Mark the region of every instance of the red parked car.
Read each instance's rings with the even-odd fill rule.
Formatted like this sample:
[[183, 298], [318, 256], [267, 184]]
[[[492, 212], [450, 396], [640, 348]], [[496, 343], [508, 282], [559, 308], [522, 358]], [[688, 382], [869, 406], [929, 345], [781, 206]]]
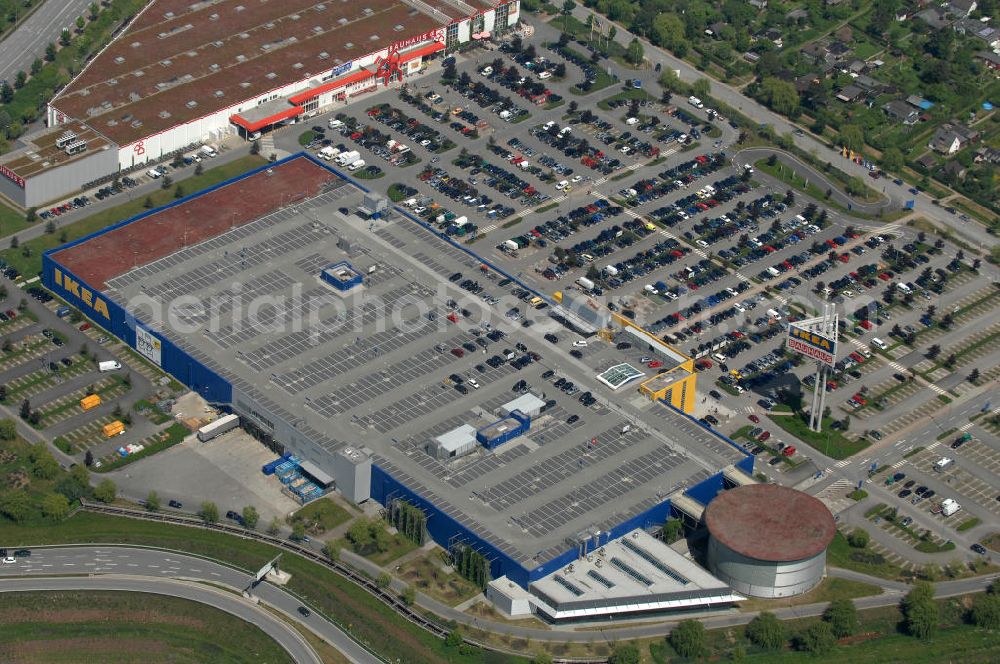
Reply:
[[794, 455], [797, 449], [793, 446], [788, 446], [782, 451], [782, 455], [786, 457], [790, 457]]
[[758, 423], [760, 422], [760, 418], [756, 415], [751, 413], [748, 417], [749, 420], [754, 423]]
[[758, 442], [763, 442], [769, 439], [771, 435], [769, 431], [763, 431], [757, 438]]

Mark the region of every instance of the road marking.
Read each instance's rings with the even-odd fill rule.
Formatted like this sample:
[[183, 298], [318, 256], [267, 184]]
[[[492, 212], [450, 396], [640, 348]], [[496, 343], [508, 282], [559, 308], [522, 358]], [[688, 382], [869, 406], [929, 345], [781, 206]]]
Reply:
[[851, 464], [851, 460], [849, 459], [845, 459], [841, 461], [840, 461], [835, 464], [835, 468], [842, 468], [847, 466]]
[[891, 468], [896, 469], [904, 465], [908, 462], [905, 458], [901, 460], [896, 462], [897, 463], [892, 464]]
[[150, 568], [158, 568], [161, 566], [157, 565], [149, 564], [147, 566]]
[[972, 428], [973, 427], [975, 423], [974, 422], [970, 422], [966, 424], [959, 428], [960, 431], [965, 432]]
[[486, 227], [478, 230], [479, 234], [486, 234], [494, 230], [499, 226], [496, 224], [492, 224]]
[[928, 387], [934, 391], [939, 395], [947, 395], [948, 391], [940, 387], [933, 383], [928, 383]]
[[927, 450], [929, 451], [934, 449], [940, 445], [940, 441], [935, 441], [928, 445]]

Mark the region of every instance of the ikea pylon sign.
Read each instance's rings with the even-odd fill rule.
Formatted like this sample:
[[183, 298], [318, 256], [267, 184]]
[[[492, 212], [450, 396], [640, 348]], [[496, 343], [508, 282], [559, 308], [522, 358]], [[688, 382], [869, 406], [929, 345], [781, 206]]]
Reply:
[[786, 345], [789, 349], [811, 358], [815, 359], [831, 367], [835, 366], [836, 358], [836, 341], [826, 336], [789, 323]]

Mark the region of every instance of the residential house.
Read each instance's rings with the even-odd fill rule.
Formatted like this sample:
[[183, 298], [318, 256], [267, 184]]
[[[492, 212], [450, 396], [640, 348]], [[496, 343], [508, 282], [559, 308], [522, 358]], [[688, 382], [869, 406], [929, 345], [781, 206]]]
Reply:
[[976, 53], [974, 57], [978, 60], [982, 62], [984, 66], [995, 71], [1000, 71], [1000, 55], [997, 54], [990, 51], [981, 51]]
[[846, 43], [839, 41], [834, 41], [826, 47], [826, 52], [838, 58], [842, 58], [851, 52], [852, 48]]
[[974, 159], [975, 163], [987, 162], [995, 164], [1000, 164], [1000, 149], [986, 146], [978, 149], [975, 154]]
[[842, 4], [848, 0], [824, 0], [824, 4], [827, 6], [837, 6]]
[[766, 8], [768, 4], [767, 0], [748, 0], [748, 3], [759, 10], [767, 9]]
[[906, 98], [907, 103], [920, 110], [928, 110], [935, 104], [917, 95], [911, 95]]
[[876, 92], [884, 89], [884, 84], [880, 81], [866, 75], [860, 75], [854, 78], [854, 84], [859, 87], [869, 92]]
[[725, 22], [720, 21], [710, 24], [706, 32], [717, 39], [721, 38], [722, 32], [727, 25]]
[[974, 19], [966, 18], [955, 22], [952, 26], [954, 30], [960, 34], [976, 38], [989, 48], [995, 50], [1000, 48], [1000, 31], [983, 22]]
[[821, 82], [819, 76], [814, 73], [808, 73], [795, 78], [793, 82], [797, 91], [801, 94], [808, 91], [814, 86], [819, 85]]
[[934, 155], [927, 153], [918, 158], [915, 163], [928, 171], [933, 171], [937, 167], [938, 161]]
[[842, 71], [847, 74], [855, 75], [855, 76], [863, 74], [867, 68], [867, 64], [865, 61], [858, 59], [854, 59], [848, 63], [846, 67]]
[[967, 172], [965, 167], [958, 161], [953, 159], [946, 161], [943, 167], [943, 172], [957, 180], [960, 180], [964, 178]]
[[945, 123], [937, 128], [927, 146], [941, 154], [950, 155], [955, 153], [972, 143], [978, 141], [980, 136], [979, 132], [959, 123]]
[[960, 17], [968, 17], [978, 7], [976, 0], [948, 0], [945, 6], [950, 12]]
[[847, 103], [855, 102], [858, 98], [864, 94], [864, 91], [859, 87], [852, 85], [848, 85], [840, 90], [836, 95], [836, 98], [841, 101]]
[[807, 10], [802, 8], [798, 8], [790, 11], [786, 14], [786, 21], [792, 22], [796, 22], [803, 21], [807, 20], [809, 15]]
[[780, 50], [783, 46], [783, 42], [780, 30], [773, 28], [765, 30], [762, 37], [770, 41]]
[[945, 28], [951, 24], [952, 20], [943, 8], [934, 6], [936, 7], [929, 7], [919, 12], [917, 12], [915, 16], [923, 21], [930, 27], [935, 30]]
[[822, 61], [826, 53], [824, 45], [814, 41], [800, 49], [800, 54], [809, 62], [815, 65]]
[[902, 100], [893, 100], [883, 105], [882, 109], [890, 119], [908, 125], [915, 124], [919, 118], [919, 112]]

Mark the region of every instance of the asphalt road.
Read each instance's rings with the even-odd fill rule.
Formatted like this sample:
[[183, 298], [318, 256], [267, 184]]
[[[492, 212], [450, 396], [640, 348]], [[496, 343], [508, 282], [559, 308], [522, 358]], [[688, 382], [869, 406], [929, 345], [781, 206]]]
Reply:
[[195, 601], [229, 613], [257, 627], [277, 642], [291, 657], [296, 663], [309, 663], [322, 664], [322, 661], [302, 636], [291, 627], [265, 610], [240, 597], [207, 586], [171, 579], [162, 579], [139, 576], [104, 577], [92, 577], [5, 579], [0, 585], [0, 592], [55, 591], [119, 591], [153, 593]]
[[12, 84], [17, 72], [21, 70], [28, 72], [34, 59], [43, 56], [47, 44], [58, 40], [64, 28], [75, 29], [75, 19], [86, 13], [91, 0], [48, 0], [37, 9], [32, 16], [25, 21], [12, 33], [0, 43], [0, 80], [7, 80]]
[[[199, 596], [190, 597], [178, 593], [180, 589], [200, 590], [210, 597], [216, 596], [203, 586], [178, 583], [177, 579], [223, 585], [239, 591], [247, 588], [252, 580], [248, 574], [207, 560], [172, 552], [116, 546], [31, 548], [32, 554], [29, 558], [18, 558], [15, 564], [0, 566], [0, 591], [33, 589], [16, 585], [29, 581], [15, 578], [19, 576], [66, 575], [90, 575], [89, 579], [81, 577], [51, 581], [77, 582], [102, 581], [111, 584], [129, 579], [134, 586], [121, 588], [98, 586], [56, 586], [47, 589], [81, 589], [128, 590], [163, 593], [202, 601]], [[251, 593], [264, 603], [284, 613], [335, 647], [355, 664], [378, 664], [382, 661], [358, 644], [338, 627], [313, 611], [307, 618], [299, 614], [300, 600], [276, 586], [266, 582], [256, 586]], [[224, 606], [207, 602], [253, 623], [278, 640], [293, 656], [296, 662], [321, 662], [304, 642], [294, 651], [281, 639], [265, 627], [266, 622], [252, 618], [263, 611], [247, 600], [222, 593], [222, 597], [232, 604]], [[230, 610], [229, 606], [240, 606], [243, 613]], [[41, 584], [45, 579], [32, 579]], [[286, 632], [294, 632], [284, 625]]]

